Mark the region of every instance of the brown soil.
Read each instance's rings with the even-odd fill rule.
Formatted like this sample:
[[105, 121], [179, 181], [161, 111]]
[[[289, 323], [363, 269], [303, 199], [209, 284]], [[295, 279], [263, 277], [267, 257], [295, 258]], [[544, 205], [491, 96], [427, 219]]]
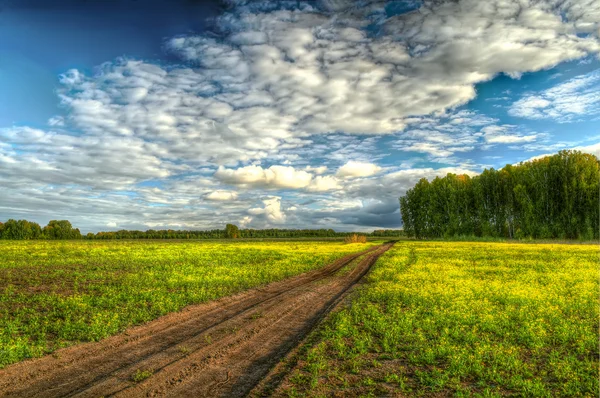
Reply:
[[[173, 397], [244, 396], [324, 317], [367, 272], [381, 254], [390, 248], [391, 244], [371, 248], [364, 252], [347, 256], [319, 270], [208, 303], [188, 307], [180, 312], [170, 314], [144, 325], [132, 328], [121, 334], [96, 343], [87, 343], [56, 351], [53, 355], [21, 362], [0, 370], [0, 397], [119, 397], [166, 396]], [[364, 255], [350, 271], [339, 274], [335, 272]]]

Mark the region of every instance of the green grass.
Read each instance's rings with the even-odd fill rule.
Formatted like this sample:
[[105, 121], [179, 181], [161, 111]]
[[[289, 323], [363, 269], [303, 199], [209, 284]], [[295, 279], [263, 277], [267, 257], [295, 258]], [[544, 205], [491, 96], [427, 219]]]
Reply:
[[152, 370], [145, 370], [143, 371], [139, 369], [137, 369], [135, 373], [131, 376], [132, 381], [138, 383], [152, 376], [153, 372]]
[[598, 397], [599, 319], [598, 246], [582, 245], [432, 242], [400, 242], [378, 261], [365, 286], [356, 294], [350, 307], [333, 314], [309, 340], [295, 369], [291, 372], [279, 393], [285, 396], [400, 396], [467, 396]]
[[349, 253], [363, 250], [373, 244], [360, 245], [337, 242], [293, 241], [262, 242], [126, 241], [0, 241], [0, 367], [31, 357], [37, 357], [73, 343], [98, 340], [117, 333], [134, 324], [139, 324], [180, 309], [189, 304], [204, 302], [317, 268]]

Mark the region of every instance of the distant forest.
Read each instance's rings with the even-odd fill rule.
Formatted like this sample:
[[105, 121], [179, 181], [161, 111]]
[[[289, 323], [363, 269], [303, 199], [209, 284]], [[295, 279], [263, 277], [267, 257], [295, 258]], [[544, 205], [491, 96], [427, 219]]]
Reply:
[[562, 151], [557, 154], [515, 165], [507, 165], [499, 170], [487, 169], [479, 175], [472, 178], [466, 175], [449, 174], [443, 178], [437, 177], [431, 182], [423, 178], [400, 199], [401, 213], [406, 236], [420, 238], [448, 238], [462, 236], [550, 239], [579, 239], [590, 240], [599, 238], [599, 208], [600, 204], [599, 189], [599, 161], [596, 156], [575, 151]]
[[[25, 220], [18, 220], [10, 219], [4, 223], [0, 222], [0, 239], [22, 240], [39, 239], [53, 240], [58, 239], [96, 239], [101, 240], [124, 239], [216, 239], [239, 238], [325, 238], [346, 237], [353, 232], [337, 232], [332, 229], [238, 229], [236, 225], [228, 224], [225, 229], [203, 230], [148, 230], [144, 231], [132, 230], [124, 230], [82, 234], [79, 229], [73, 228], [70, 222], [66, 220], [51, 220], [46, 227], [41, 228], [39, 224]], [[395, 237], [402, 236], [402, 230], [376, 230], [371, 233], [358, 233], [362, 235], [386, 237]]]

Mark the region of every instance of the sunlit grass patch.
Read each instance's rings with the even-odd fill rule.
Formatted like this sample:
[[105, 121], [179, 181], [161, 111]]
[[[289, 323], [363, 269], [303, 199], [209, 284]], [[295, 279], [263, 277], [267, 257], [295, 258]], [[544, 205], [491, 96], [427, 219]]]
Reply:
[[598, 247], [587, 245], [532, 245], [495, 243], [401, 242], [379, 259], [364, 288], [357, 294], [350, 307], [333, 315], [319, 332], [316, 345], [308, 350], [296, 371], [296, 378], [309, 377], [302, 385], [289, 378], [281, 392], [312, 396], [327, 395], [332, 392], [349, 395], [394, 395], [425, 396], [437, 394], [455, 396], [598, 396], [598, 318]]
[[370, 242], [364, 245], [352, 245], [331, 241], [226, 242], [114, 241], [0, 241], [0, 367], [27, 358], [40, 356], [61, 347], [81, 341], [96, 341], [119, 332], [131, 325], [146, 322], [190, 304], [204, 302], [321, 267], [347, 254], [364, 250], [375, 243]]
[[137, 383], [147, 379], [148, 378], [152, 376], [153, 372], [153, 370], [145, 370], [137, 369], [135, 373], [131, 376], [132, 381], [136, 382]]

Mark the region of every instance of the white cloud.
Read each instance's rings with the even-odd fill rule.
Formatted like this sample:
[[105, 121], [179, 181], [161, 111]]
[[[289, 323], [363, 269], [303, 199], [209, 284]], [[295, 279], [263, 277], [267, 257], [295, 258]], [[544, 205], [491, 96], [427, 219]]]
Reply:
[[[459, 147], [452, 149], [446, 149], [438, 145], [431, 143], [414, 143], [402, 147], [401, 150], [406, 151], [412, 151], [416, 152], [427, 153], [433, 156], [440, 157], [446, 157], [452, 155], [455, 151], [455, 149], [463, 149], [466, 147]], [[470, 146], [469, 149], [473, 149]]]
[[263, 200], [264, 207], [260, 208], [252, 208], [248, 210], [248, 213], [254, 216], [254, 220], [256, 220], [257, 216], [261, 216], [265, 218], [268, 223], [279, 224], [285, 222], [286, 218], [285, 214], [281, 208], [281, 197], [273, 196], [267, 199]]
[[306, 166], [305, 169], [307, 172], [311, 172], [317, 175], [320, 175], [326, 172], [328, 168], [327, 166], [315, 166], [317, 167], [310, 166]]
[[441, 163], [453, 163], [457, 161], [456, 154], [468, 152], [478, 149], [485, 150], [492, 148], [495, 144], [519, 144], [523, 145], [538, 142], [548, 143], [549, 134], [523, 131], [522, 127], [505, 124], [498, 124], [499, 120], [485, 116], [475, 112], [462, 110], [453, 114], [436, 117], [413, 118], [410, 123], [411, 127], [401, 134], [401, 137], [392, 143], [392, 147], [405, 152], [413, 152], [424, 153], [430, 161]]
[[324, 172], [327, 168], [320, 167], [316, 168], [307, 167], [303, 170], [298, 170], [291, 166], [284, 166], [274, 165], [267, 168], [263, 168], [257, 165], [251, 165], [235, 169], [231, 169], [220, 167], [213, 176], [219, 180], [225, 183], [238, 185], [246, 187], [253, 187], [273, 189], [304, 189], [311, 192], [322, 192], [341, 189], [340, 181], [335, 177], [330, 175], [326, 176], [319, 175], [315, 176], [305, 170], [309, 170], [319, 172]]
[[337, 176], [345, 178], [360, 177], [366, 177], [371, 176], [375, 174], [381, 170], [381, 167], [371, 163], [353, 161], [349, 161], [341, 167], [340, 167], [337, 173]]
[[229, 169], [222, 167], [218, 169], [214, 176], [225, 183], [254, 186], [277, 188], [286, 188], [295, 189], [308, 187], [311, 182], [313, 175], [303, 170], [297, 170], [293, 167], [289, 166], [281, 166], [275, 165], [263, 170], [262, 166], [251, 165], [235, 169]]
[[592, 154], [599, 158], [600, 158], [600, 142], [594, 144], [583, 146], [579, 146], [574, 148], [574, 149], [579, 150], [583, 152]]
[[485, 141], [490, 144], [517, 144], [534, 142], [545, 136], [541, 134], [521, 134], [513, 131], [516, 126], [506, 125], [492, 125], [485, 127], [481, 130], [484, 134]]
[[404, 152], [415, 152], [427, 154], [428, 158], [433, 161], [444, 159], [446, 164], [456, 152], [469, 152], [479, 145], [481, 135], [477, 130], [480, 126], [493, 124], [498, 121], [470, 111], [462, 111], [439, 117], [432, 117], [412, 118], [410, 122], [411, 127], [406, 130], [399, 138], [393, 142], [392, 147]]
[[571, 146], [563, 144], [558, 145], [555, 152], [541, 153], [543, 154], [536, 155], [522, 161], [525, 162], [540, 159], [545, 157], [554, 155], [558, 150], [576, 150], [585, 153], [591, 154], [599, 158], [600, 158], [600, 142], [592, 144], [586, 145]]
[[48, 121], [48, 125], [52, 127], [60, 127], [64, 126], [64, 118], [61, 116], [52, 116]]
[[[456, 2], [426, 4], [418, 13], [407, 13], [389, 19], [382, 25], [385, 35], [368, 38], [361, 29], [372, 15], [383, 15], [381, 4], [374, 2], [360, 11], [350, 2], [341, 2], [334, 18], [313, 8], [308, 12], [282, 10], [265, 13], [260, 6], [248, 4], [245, 9], [221, 18], [220, 22], [233, 30], [228, 39], [222, 42], [200, 36], [179, 37], [170, 41], [170, 48], [188, 60], [197, 62], [204, 68], [203, 75], [218, 82], [226, 90], [215, 99], [229, 104], [235, 110], [222, 121], [235, 132], [236, 125], [250, 115], [267, 122], [258, 128], [246, 122], [242, 127], [251, 129], [257, 137], [269, 130], [282, 140], [287, 135], [300, 136], [340, 131], [351, 133], [385, 134], [403, 129], [409, 116], [443, 111], [466, 102], [475, 96], [474, 84], [491, 79], [495, 74], [504, 72], [513, 76], [550, 67], [562, 61], [581, 57], [600, 49], [594, 37], [580, 37], [572, 21], [562, 21], [560, 13], [571, 13], [574, 18], [581, 18], [566, 5], [558, 7], [542, 2], [525, 8], [516, 2], [463, 0]], [[248, 106], [247, 96], [257, 99], [250, 113], [238, 118]]]
[[537, 94], [530, 94], [525, 96], [512, 104], [509, 110], [510, 115], [532, 119], [553, 119], [559, 122], [571, 122], [585, 115], [596, 115], [600, 114], [600, 71], [594, 71], [582, 76], [577, 77]]
[[334, 176], [327, 175], [329, 176], [316, 176], [313, 180], [308, 188], [308, 191], [315, 192], [323, 192], [341, 189], [340, 181]]
[[238, 196], [238, 193], [234, 191], [218, 190], [211, 192], [205, 196], [206, 199], [214, 201], [227, 201], [236, 200]]
[[[309, 145], [308, 136], [337, 132], [369, 134], [389, 134], [401, 131], [414, 116], [446, 111], [475, 97], [474, 85], [502, 72], [517, 76], [524, 72], [547, 68], [560, 62], [598, 52], [600, 47], [595, 36], [579, 37], [578, 33], [586, 31], [595, 7], [577, 2], [555, 6], [548, 1], [524, 6], [505, 0], [489, 2], [462, 0], [457, 2], [427, 3], [419, 11], [386, 18], [382, 4], [374, 2], [362, 9], [355, 8], [353, 2], [340, 2], [340, 6], [320, 11], [318, 7], [270, 12], [258, 4], [240, 4], [217, 20], [217, 26], [226, 33], [221, 40], [200, 36], [177, 37], [168, 42], [168, 48], [197, 67], [164, 67], [146, 62], [123, 59], [103, 64], [95, 75], [89, 76], [73, 69], [60, 76], [61, 87], [58, 92], [68, 117], [64, 121], [65, 126], [82, 130], [81, 139], [102, 141], [119, 149], [125, 137], [143, 142], [143, 157], [156, 159], [168, 169], [167, 162], [179, 162], [192, 169], [204, 164], [224, 165], [276, 157], [285, 148]], [[407, 144], [405, 148], [443, 157], [458, 150], [459, 146], [437, 149], [439, 145], [426, 142]], [[362, 30], [374, 17], [381, 26], [382, 35], [368, 36]]]
[[250, 223], [252, 222], [253, 218], [249, 216], [245, 216], [240, 220], [239, 225], [240, 223], [240, 227], [245, 228], [249, 227]]
[[518, 143], [523, 143], [532, 142], [536, 140], [538, 136], [534, 134], [535, 135], [525, 135], [521, 136], [515, 135], [498, 135], [485, 138], [488, 143], [511, 144]]
[[104, 140], [100, 137], [71, 135], [26, 127], [0, 128], [0, 140], [9, 144], [6, 148], [0, 148], [0, 166], [5, 177], [11, 177], [23, 182], [43, 184], [71, 184], [106, 189], [121, 189], [144, 180], [155, 178], [166, 178], [176, 173], [180, 168], [152, 154], [156, 145], [135, 137], [122, 137], [114, 140], [108, 139]]

